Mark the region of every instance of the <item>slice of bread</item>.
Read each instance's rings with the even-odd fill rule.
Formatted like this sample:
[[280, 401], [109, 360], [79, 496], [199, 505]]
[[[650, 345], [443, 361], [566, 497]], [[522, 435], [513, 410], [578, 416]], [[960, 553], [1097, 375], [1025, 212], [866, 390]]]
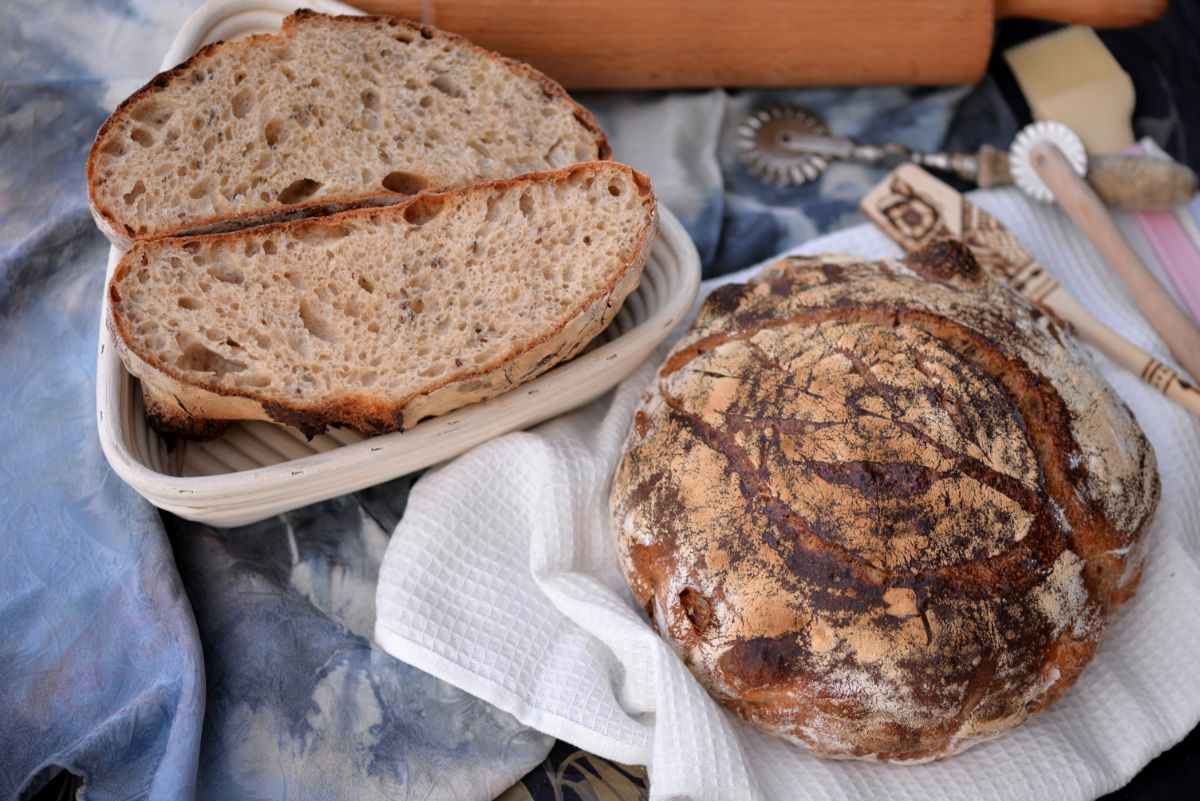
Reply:
[[279, 34], [212, 44], [175, 69], [162, 73], [120, 105], [98, 132], [87, 165], [89, 199], [98, 227], [121, 248], [140, 238], [235, 229], [256, 223], [396, 202], [421, 190], [449, 188], [609, 157], [608, 143], [592, 116], [558, 85], [532, 68], [472, 45], [463, 38], [423, 25], [388, 17], [328, 16], [301, 10], [286, 19]]
[[577, 353], [610, 322], [626, 296], [636, 287], [656, 229], [656, 205], [648, 179], [630, 168], [613, 162], [596, 162], [438, 193], [425, 192], [400, 204], [219, 234], [140, 241], [123, 257], [109, 286], [110, 327], [127, 368], [147, 389], [152, 422], [191, 433], [219, 433], [212, 420], [267, 419], [294, 425], [310, 436], [338, 423], [372, 434], [411, 427], [421, 420], [503, 392]]

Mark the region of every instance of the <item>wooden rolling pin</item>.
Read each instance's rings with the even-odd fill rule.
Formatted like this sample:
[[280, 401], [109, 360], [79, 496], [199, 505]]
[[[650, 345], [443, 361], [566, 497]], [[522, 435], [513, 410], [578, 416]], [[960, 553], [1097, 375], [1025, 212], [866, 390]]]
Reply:
[[528, 62], [571, 89], [629, 89], [725, 86], [783, 86], [974, 83], [984, 74], [991, 48], [994, 23], [999, 18], [1027, 17], [1110, 28], [1143, 23], [1162, 15], [1170, 0], [810, 0], [689, 0], [545, 0], [351, 0], [364, 10], [416, 19], [465, 36], [477, 44]]

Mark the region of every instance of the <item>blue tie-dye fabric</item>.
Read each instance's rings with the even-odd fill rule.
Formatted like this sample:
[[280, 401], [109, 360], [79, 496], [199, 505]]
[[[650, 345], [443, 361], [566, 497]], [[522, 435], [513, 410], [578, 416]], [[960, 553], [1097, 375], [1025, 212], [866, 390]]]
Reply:
[[[265, 798], [490, 798], [545, 756], [551, 741], [473, 698], [397, 662], [371, 644], [375, 577], [389, 534], [402, 513], [410, 478], [239, 529], [218, 530], [161, 516], [110, 472], [98, 445], [94, 417], [95, 350], [107, 246], [87, 215], [83, 168], [94, 132], [115, 103], [149, 78], [178, 27], [198, 4], [162, 5], [149, 0], [5, 0], [0, 10], [0, 435], [0, 800], [31, 793], [62, 768], [81, 776], [88, 799]], [[975, 92], [893, 90], [585, 95], [611, 135], [617, 156], [650, 174], [661, 199], [683, 219], [701, 251], [707, 276], [739, 268], [816, 234], [858, 221], [857, 199], [880, 175], [863, 167], [837, 166], [818, 184], [792, 189], [769, 188], [747, 174], [734, 157], [734, 128], [748, 110], [777, 101], [800, 102], [820, 110], [839, 133], [871, 139], [897, 138], [917, 147], [937, 147], [951, 130], [955, 145], [1004, 144], [1015, 126], [987, 83]]]

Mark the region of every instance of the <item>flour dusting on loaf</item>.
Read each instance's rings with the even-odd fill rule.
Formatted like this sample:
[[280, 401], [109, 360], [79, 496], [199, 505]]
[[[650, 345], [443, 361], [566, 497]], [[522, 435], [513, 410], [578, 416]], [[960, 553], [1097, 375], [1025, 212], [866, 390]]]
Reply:
[[711, 293], [692, 328], [674, 348], [636, 412], [610, 498], [622, 561], [635, 596], [698, 678], [727, 706], [762, 728], [792, 738], [821, 756], [915, 762], [942, 757], [1018, 724], [1067, 690], [1096, 651], [1110, 611], [1132, 595], [1141, 568], [1141, 538], [1157, 505], [1159, 486], [1153, 451], [1129, 411], [1091, 366], [1089, 357], [1059, 322], [983, 272], [963, 245], [944, 241], [901, 261], [866, 263], [849, 257], [785, 258], [748, 283], [723, 286]]

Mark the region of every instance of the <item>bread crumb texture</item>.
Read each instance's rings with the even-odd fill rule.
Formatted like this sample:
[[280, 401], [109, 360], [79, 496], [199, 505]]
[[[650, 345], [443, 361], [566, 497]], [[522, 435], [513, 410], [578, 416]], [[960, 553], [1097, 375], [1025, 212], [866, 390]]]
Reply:
[[385, 17], [332, 17], [300, 11], [286, 20], [281, 33], [210, 46], [176, 69], [159, 76], [118, 108], [96, 137], [89, 164], [89, 191], [94, 211], [113, 231], [128, 239], [199, 230], [241, 215], [285, 212], [307, 204], [359, 202], [366, 198], [395, 199], [429, 188], [447, 188], [608, 157], [607, 143], [589, 114], [540, 73], [429, 27]]
[[1090, 358], [1054, 319], [981, 271], [963, 245], [942, 243], [903, 262], [864, 263], [850, 257], [788, 258], [772, 264], [751, 282], [720, 287], [707, 298], [695, 324], [673, 350], [637, 410], [610, 497], [622, 562], [635, 596], [712, 695], [757, 726], [800, 742], [819, 756], [915, 762], [938, 758], [1005, 731], [1059, 697], [1074, 681], [1099, 645], [1109, 612], [1132, 595], [1141, 566], [1140, 540], [1158, 503], [1159, 483], [1153, 451], [1130, 412], [1092, 368]]
[[[373, 432], [411, 426], [419, 418], [497, 393], [538, 374], [578, 351], [608, 323], [638, 279], [655, 225], [655, 205], [648, 181], [630, 168], [610, 162], [593, 163], [445, 193], [425, 193], [404, 204], [246, 230], [238, 233], [139, 242], [122, 260], [110, 288], [113, 322], [132, 372], [159, 387], [167, 379], [220, 394], [252, 398], [302, 415], [294, 420], [277, 412], [273, 417], [316, 427], [339, 421]], [[456, 389], [438, 408], [415, 408], [416, 399]]]

